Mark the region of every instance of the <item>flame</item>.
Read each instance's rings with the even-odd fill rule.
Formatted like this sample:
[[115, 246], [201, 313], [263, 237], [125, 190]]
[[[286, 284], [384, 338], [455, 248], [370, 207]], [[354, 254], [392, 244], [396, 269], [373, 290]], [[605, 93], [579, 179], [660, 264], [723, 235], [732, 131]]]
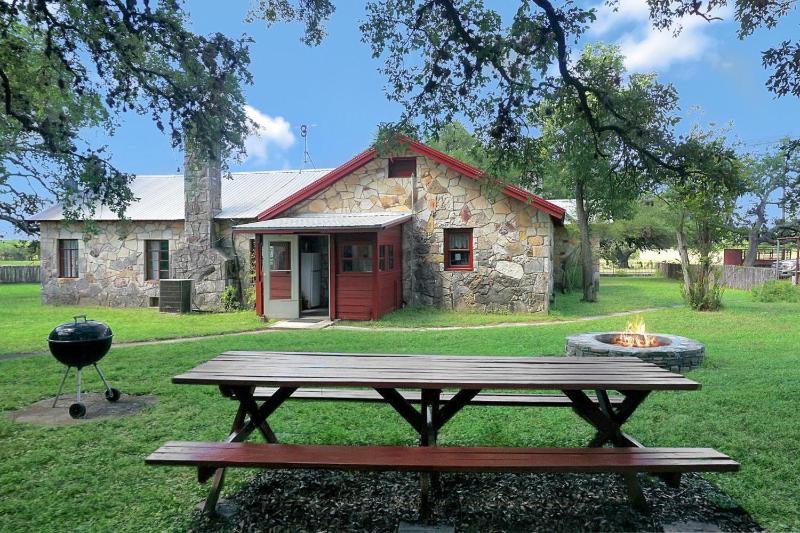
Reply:
[[614, 338], [613, 343], [619, 345], [630, 347], [654, 347], [659, 345], [658, 337], [646, 333], [646, 328], [644, 320], [640, 317], [636, 317], [631, 321], [627, 323], [625, 331], [619, 334]]

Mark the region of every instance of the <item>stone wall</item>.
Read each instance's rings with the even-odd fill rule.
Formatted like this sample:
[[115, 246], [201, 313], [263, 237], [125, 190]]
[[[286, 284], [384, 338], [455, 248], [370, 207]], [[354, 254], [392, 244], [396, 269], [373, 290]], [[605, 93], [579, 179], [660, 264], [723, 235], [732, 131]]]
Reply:
[[[378, 158], [311, 198], [295, 206], [287, 215], [329, 212], [402, 211], [413, 212], [414, 217], [404, 228], [404, 301], [414, 305], [431, 305], [445, 308], [499, 311], [547, 311], [552, 287], [553, 223], [549, 215], [519, 201], [509, 198], [498, 190], [486, 190], [485, 185], [424, 157], [418, 156], [416, 178], [388, 178], [388, 159]], [[445, 271], [444, 266], [444, 232], [446, 228], [473, 228], [474, 266], [472, 271]]]
[[[149, 297], [158, 297], [158, 281], [145, 279], [145, 241], [151, 239], [168, 240], [171, 255], [183, 236], [184, 222], [180, 221], [124, 222], [95, 222], [96, 233], [86, 233], [81, 223], [41, 222], [41, 234], [42, 299], [44, 303], [65, 304], [94, 304], [121, 307], [139, 307], [149, 305]], [[58, 278], [58, 239], [78, 239], [78, 278]]]

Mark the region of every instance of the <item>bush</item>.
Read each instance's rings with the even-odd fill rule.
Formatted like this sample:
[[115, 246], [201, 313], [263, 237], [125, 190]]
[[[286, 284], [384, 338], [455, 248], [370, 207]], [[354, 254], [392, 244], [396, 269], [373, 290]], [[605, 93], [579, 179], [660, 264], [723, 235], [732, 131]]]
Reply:
[[241, 307], [241, 303], [239, 297], [239, 292], [235, 286], [229, 285], [224, 290], [221, 295], [221, 301], [224, 312], [230, 312], [239, 310]]
[[562, 288], [565, 293], [569, 293], [582, 288], [582, 267], [580, 259], [580, 255], [577, 251], [565, 258], [563, 265], [563, 271]]
[[244, 304], [247, 309], [255, 309], [256, 305], [256, 292], [255, 287], [248, 287], [244, 292]]
[[766, 281], [761, 287], [755, 287], [752, 291], [753, 298], [757, 301], [764, 302], [800, 302], [800, 286], [793, 285], [790, 281], [774, 280]]
[[718, 269], [713, 269], [708, 272], [708, 280], [702, 269], [698, 269], [693, 274], [688, 290], [684, 286], [683, 291], [684, 300], [691, 308], [698, 311], [718, 311], [722, 306], [722, 297], [724, 288], [721, 282], [721, 275]]

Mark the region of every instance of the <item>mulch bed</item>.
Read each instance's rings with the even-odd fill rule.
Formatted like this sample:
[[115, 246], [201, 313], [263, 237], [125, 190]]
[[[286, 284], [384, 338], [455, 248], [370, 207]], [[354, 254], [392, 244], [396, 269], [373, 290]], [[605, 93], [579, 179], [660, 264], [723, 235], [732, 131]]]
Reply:
[[[585, 475], [515, 474], [442, 474], [443, 493], [439, 498], [435, 513], [435, 523], [453, 526], [458, 531], [764, 531], [751, 517], [716, 487], [698, 475], [686, 475], [680, 489], [672, 489], [655, 479], [643, 478], [643, 488], [652, 510], [646, 515], [630, 508], [620, 476], [605, 474]], [[412, 473], [382, 472], [350, 472], [294, 470], [265, 472], [227, 500], [226, 505], [232, 511], [224, 518], [210, 519], [197, 514], [191, 528], [195, 531], [397, 531], [400, 522], [418, 522], [419, 477]]]

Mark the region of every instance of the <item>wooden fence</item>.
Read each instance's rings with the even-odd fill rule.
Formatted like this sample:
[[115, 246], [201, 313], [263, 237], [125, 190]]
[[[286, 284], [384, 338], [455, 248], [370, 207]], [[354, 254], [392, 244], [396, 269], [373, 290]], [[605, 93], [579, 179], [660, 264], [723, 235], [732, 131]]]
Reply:
[[774, 268], [756, 267], [750, 267], [731, 265], [723, 265], [723, 282], [725, 286], [735, 289], [749, 290], [770, 280], [777, 279], [776, 271]]
[[32, 266], [27, 266], [23, 265], [19, 266], [7, 266], [0, 266], [0, 283], [36, 283], [40, 282], [41, 276], [40, 272], [41, 272], [40, 266], [36, 265]]

